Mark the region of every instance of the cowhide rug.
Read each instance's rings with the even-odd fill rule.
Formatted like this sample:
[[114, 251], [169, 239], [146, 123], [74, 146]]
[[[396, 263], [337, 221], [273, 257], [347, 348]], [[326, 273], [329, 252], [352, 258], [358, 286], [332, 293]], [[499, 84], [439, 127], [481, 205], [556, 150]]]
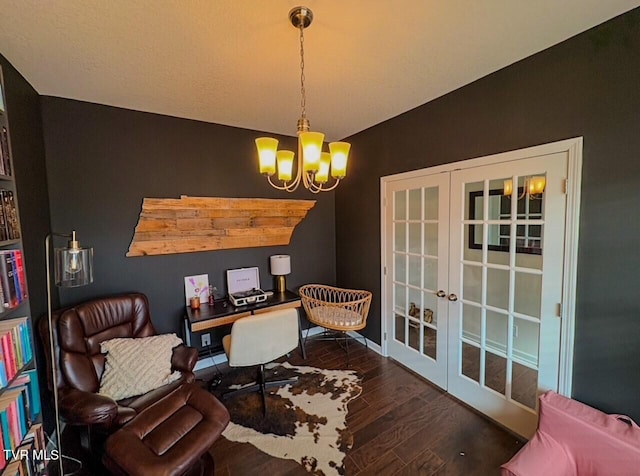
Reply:
[[[259, 392], [252, 392], [223, 400], [231, 415], [231, 422], [222, 435], [232, 441], [250, 443], [260, 450], [272, 456], [297, 461], [310, 473], [321, 475], [344, 474], [344, 453], [353, 446], [353, 437], [346, 425], [347, 404], [361, 393], [360, 379], [354, 371], [328, 370], [302, 366], [297, 367], [286, 363], [268, 365], [266, 372], [267, 381], [299, 377], [295, 384], [267, 389], [267, 416], [263, 417]], [[219, 396], [226, 391], [255, 382], [257, 369], [234, 369], [214, 393]]]

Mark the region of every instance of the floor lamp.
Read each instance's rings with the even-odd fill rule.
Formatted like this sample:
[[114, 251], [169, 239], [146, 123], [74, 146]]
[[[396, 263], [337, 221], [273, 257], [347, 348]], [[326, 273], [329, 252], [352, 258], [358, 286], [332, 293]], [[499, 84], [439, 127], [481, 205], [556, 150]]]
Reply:
[[59, 287], [79, 287], [93, 283], [93, 248], [80, 247], [75, 230], [68, 234], [52, 233], [46, 236], [45, 243], [48, 315], [50, 355], [52, 370], [52, 378], [54, 401], [55, 421], [56, 427], [59, 470], [60, 476], [64, 476], [63, 458], [61, 444], [60, 419], [58, 401], [58, 363], [55, 356], [52, 315], [51, 256], [52, 241], [54, 237], [64, 237], [69, 238], [66, 248], [54, 248], [54, 275], [55, 285]]

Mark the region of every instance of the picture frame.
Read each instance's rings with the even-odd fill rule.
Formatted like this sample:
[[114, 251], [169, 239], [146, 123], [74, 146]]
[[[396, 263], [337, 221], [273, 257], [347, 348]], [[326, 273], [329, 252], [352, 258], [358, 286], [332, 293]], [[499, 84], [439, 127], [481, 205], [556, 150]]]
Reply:
[[189, 307], [191, 298], [195, 297], [199, 297], [201, 302], [205, 303], [208, 302], [209, 292], [209, 281], [208, 274], [203, 274], [199, 275], [187, 276], [184, 278], [185, 292], [185, 303]]

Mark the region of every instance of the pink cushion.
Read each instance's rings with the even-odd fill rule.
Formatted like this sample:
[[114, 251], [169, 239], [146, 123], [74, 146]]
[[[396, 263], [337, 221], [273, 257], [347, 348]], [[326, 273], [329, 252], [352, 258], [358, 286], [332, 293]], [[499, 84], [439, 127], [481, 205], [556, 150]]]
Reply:
[[531, 440], [508, 462], [501, 467], [501, 476], [508, 476], [533, 475], [556, 476], [577, 476], [574, 462], [563, 446], [554, 439], [546, 434], [538, 431]]
[[[534, 437], [510, 462], [503, 466], [504, 470], [503, 474], [524, 475], [545, 474], [578, 474], [582, 476], [600, 475], [615, 476], [640, 475], [640, 428], [630, 418], [619, 415], [609, 415], [576, 401], [559, 395], [553, 392], [548, 392], [540, 397], [540, 413], [538, 431]], [[550, 460], [563, 466], [569, 462], [572, 468], [557, 472], [545, 469], [541, 471], [541, 466]], [[561, 446], [561, 454], [556, 445]]]

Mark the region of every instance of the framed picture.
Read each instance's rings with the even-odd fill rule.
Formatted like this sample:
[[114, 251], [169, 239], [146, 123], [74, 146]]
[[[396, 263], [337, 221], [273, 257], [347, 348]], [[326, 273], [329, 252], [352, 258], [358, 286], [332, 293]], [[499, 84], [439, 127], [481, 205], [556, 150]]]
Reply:
[[190, 305], [190, 299], [196, 296], [200, 298], [200, 302], [206, 303], [208, 301], [209, 293], [209, 285], [208, 274], [201, 274], [203, 275], [188, 276], [184, 278], [185, 288], [185, 296], [186, 306]]

